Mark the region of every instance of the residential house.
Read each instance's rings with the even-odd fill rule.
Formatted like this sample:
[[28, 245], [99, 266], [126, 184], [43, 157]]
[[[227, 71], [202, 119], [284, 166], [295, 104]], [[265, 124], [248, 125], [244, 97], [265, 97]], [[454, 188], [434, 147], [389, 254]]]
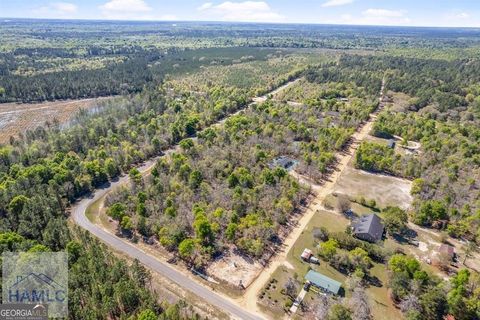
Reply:
[[341, 283], [330, 278], [324, 275], [319, 273], [312, 270], [309, 270], [305, 277], [307, 284], [313, 285], [321, 291], [325, 293], [331, 294], [338, 295], [339, 292], [341, 287]]
[[380, 217], [375, 214], [371, 214], [366, 216], [361, 217], [355, 220], [352, 225], [352, 229], [353, 235], [359, 239], [370, 242], [374, 243], [379, 241], [383, 238], [384, 230], [384, 226]]

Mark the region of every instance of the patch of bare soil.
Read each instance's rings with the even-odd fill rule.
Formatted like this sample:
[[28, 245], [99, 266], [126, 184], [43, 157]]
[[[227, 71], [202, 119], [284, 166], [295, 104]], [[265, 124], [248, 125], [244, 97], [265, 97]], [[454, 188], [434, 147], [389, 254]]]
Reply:
[[109, 98], [107, 98], [97, 98], [74, 100], [59, 101], [36, 103], [27, 104], [17, 103], [8, 103], [0, 104], [0, 143], [8, 143], [10, 136], [16, 136], [20, 133], [24, 132], [29, 129], [34, 129], [40, 126], [44, 126], [47, 121], [51, 123], [55, 118], [61, 123], [66, 123], [81, 109], [89, 109], [97, 106], [98, 102]]
[[396, 112], [404, 112], [408, 110], [411, 104], [410, 102], [411, 98], [409, 95], [402, 93], [389, 91], [387, 94], [388, 98], [387, 97], [388, 105], [391, 106], [392, 110]]
[[245, 287], [248, 287], [262, 269], [263, 267], [259, 262], [231, 251], [228, 253], [223, 255], [211, 263], [207, 270], [207, 273], [218, 279], [227, 283], [235, 287], [239, 287], [240, 283]]
[[337, 183], [334, 192], [348, 195], [350, 197], [363, 197], [366, 199], [374, 199], [381, 207], [390, 206], [399, 206], [400, 208], [407, 209], [409, 208], [413, 200], [410, 194], [411, 182], [405, 179], [379, 174], [374, 174], [353, 168], [349, 165], [342, 174]]

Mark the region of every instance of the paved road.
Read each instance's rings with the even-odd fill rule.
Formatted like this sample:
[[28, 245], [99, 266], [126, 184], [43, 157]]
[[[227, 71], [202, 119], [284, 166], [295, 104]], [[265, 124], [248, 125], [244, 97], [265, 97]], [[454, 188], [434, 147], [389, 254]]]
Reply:
[[[264, 319], [259, 315], [253, 314], [247, 311], [242, 307], [227, 298], [214, 293], [211, 289], [196, 282], [167, 264], [153, 257], [126, 241], [106, 231], [89, 220], [85, 215], [87, 208], [110, 191], [122, 184], [128, 182], [128, 176], [123, 176], [117, 181], [113, 182], [101, 189], [97, 189], [95, 193], [92, 197], [82, 199], [72, 206], [72, 216], [76, 224], [90, 232], [111, 247], [126, 254], [132, 258], [137, 259], [152, 270], [167, 278], [200, 297], [200, 298], [239, 319], [251, 320]], [[148, 171], [156, 162], [159, 156], [146, 162], [137, 169], [142, 172]], [[269, 94], [273, 94], [297, 82], [298, 78], [278, 88]], [[265, 101], [267, 95], [253, 99], [254, 103]], [[171, 153], [178, 149], [178, 144], [164, 153], [166, 154]], [[213, 125], [219, 125], [227, 119], [224, 119]]]
[[241, 319], [252, 320], [263, 319], [260, 317], [250, 313], [238, 306], [233, 302], [215, 293], [208, 288], [194, 281], [185, 275], [166, 264], [149, 255], [131, 244], [111, 234], [89, 221], [85, 214], [86, 209], [95, 201], [103, 196], [112, 188], [125, 181], [125, 177], [105, 188], [97, 191], [93, 197], [84, 199], [75, 204], [72, 212], [73, 218], [78, 225], [87, 230], [111, 247], [128, 255], [132, 258], [137, 259], [149, 268], [176, 283], [180, 286], [199, 296], [207, 302], [215, 306], [237, 318]]

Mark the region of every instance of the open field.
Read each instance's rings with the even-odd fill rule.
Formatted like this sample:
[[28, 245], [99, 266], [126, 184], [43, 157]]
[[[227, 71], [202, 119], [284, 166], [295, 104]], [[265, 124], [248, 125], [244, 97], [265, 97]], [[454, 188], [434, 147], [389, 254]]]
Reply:
[[361, 170], [358, 170], [349, 165], [339, 179], [334, 192], [344, 194], [354, 198], [357, 197], [363, 197], [366, 199], [374, 199], [379, 207], [394, 206], [398, 206], [404, 209], [408, 209], [412, 202], [412, 198], [410, 194], [411, 182], [407, 180], [385, 175], [369, 173]]
[[60, 124], [67, 123], [81, 109], [90, 109], [96, 107], [98, 102], [109, 98], [89, 98], [91, 99], [70, 100], [27, 104], [13, 103], [8, 103], [0, 104], [0, 143], [8, 143], [10, 136], [15, 136], [27, 130], [33, 130], [39, 126], [44, 126], [46, 122], [53, 123], [54, 119], [58, 120]]

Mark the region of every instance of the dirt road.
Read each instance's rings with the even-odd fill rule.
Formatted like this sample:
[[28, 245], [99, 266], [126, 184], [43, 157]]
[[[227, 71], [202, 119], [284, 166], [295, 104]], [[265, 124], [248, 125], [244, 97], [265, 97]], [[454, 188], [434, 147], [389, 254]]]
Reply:
[[[360, 127], [352, 136], [352, 142], [348, 149], [343, 153], [337, 155], [337, 165], [334, 172], [329, 176], [327, 181], [320, 187], [313, 185], [312, 186], [316, 193], [316, 196], [309, 207], [296, 226], [282, 244], [281, 250], [272, 258], [268, 265], [252, 283], [247, 289], [240, 303], [249, 311], [257, 313], [262, 313], [256, 304], [259, 293], [269, 280], [276, 269], [280, 266], [285, 264], [288, 253], [317, 211], [323, 209], [323, 201], [327, 195], [331, 194], [338, 179], [347, 166], [361, 142], [365, 139], [371, 130], [376, 118], [376, 114], [382, 109], [382, 104], [376, 111], [376, 112], [370, 115], [369, 120]], [[385, 84], [384, 78], [380, 93], [380, 105], [382, 102]]]
[[[108, 232], [90, 221], [86, 216], [86, 212], [89, 207], [108, 193], [119, 186], [129, 182], [129, 176], [123, 176], [117, 181], [109, 184], [103, 188], [96, 190], [95, 194], [89, 198], [85, 198], [79, 201], [72, 206], [72, 217], [75, 223], [90, 232], [111, 247], [125, 254], [134, 259], [137, 259], [152, 270], [176, 283], [183, 288], [188, 290], [207, 302], [232, 315], [232, 317], [239, 319], [263, 319], [259, 314], [246, 310], [230, 298], [212, 291], [209, 287], [202, 285], [180, 271], [161, 261], [143, 251], [136, 246]], [[280, 91], [298, 81], [298, 79], [289, 82], [283, 85], [271, 92], [263, 96], [255, 98], [249, 106], [257, 102], [262, 102], [266, 100], [268, 95]], [[145, 173], [150, 171], [155, 164], [159, 157], [156, 157], [146, 162], [137, 168], [140, 172]], [[164, 156], [172, 153], [178, 150], [179, 144], [164, 152]], [[226, 121], [228, 117], [212, 125], [216, 126], [220, 125]], [[241, 110], [229, 116], [239, 113]]]
[[[285, 241], [280, 252], [274, 257], [266, 268], [248, 288], [241, 299], [234, 300], [222, 294], [214, 292], [207, 287], [193, 280], [188, 276], [146, 253], [137, 247], [109, 233], [93, 223], [85, 215], [86, 209], [96, 201], [115, 188], [129, 181], [128, 176], [123, 177], [117, 182], [111, 184], [103, 189], [97, 191], [95, 195], [91, 198], [84, 199], [75, 204], [72, 209], [72, 217], [77, 224], [90, 232], [115, 249], [124, 253], [131, 257], [139, 260], [152, 270], [169, 279], [200, 297], [209, 303], [231, 314], [234, 318], [245, 319], [255, 319], [268, 318], [256, 305], [258, 293], [269, 279], [277, 267], [285, 263], [287, 254], [317, 210], [321, 209], [323, 199], [333, 191], [334, 185], [352, 157], [360, 142], [365, 139], [372, 127], [376, 114], [372, 114], [369, 120], [360, 127], [352, 136], [352, 144], [344, 153], [337, 155], [337, 166], [324, 185], [320, 188], [315, 188], [317, 195], [312, 204]], [[284, 89], [298, 81], [298, 79], [287, 83], [272, 92], [261, 97], [254, 98], [252, 104], [265, 101], [269, 95]], [[148, 172], [156, 163], [158, 157], [148, 161], [138, 168], [142, 172]], [[169, 154], [179, 149], [176, 145], [164, 153]], [[212, 126], [220, 125], [226, 121], [225, 118]], [[383, 95], [383, 84], [381, 94]]]

